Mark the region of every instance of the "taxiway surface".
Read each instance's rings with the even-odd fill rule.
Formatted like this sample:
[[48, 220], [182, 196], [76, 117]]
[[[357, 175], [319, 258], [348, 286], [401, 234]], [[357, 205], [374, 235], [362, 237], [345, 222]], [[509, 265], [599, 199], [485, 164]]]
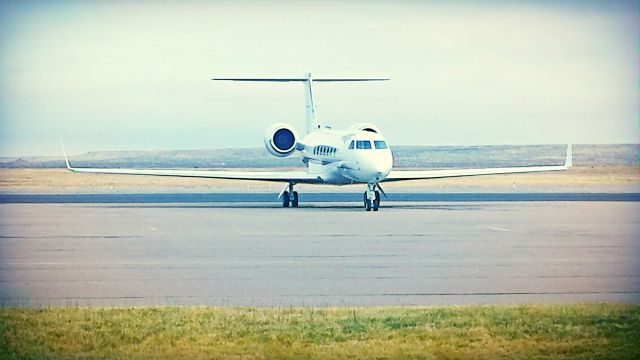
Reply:
[[385, 202], [378, 213], [362, 211], [359, 203], [303, 203], [299, 209], [283, 209], [276, 203], [169, 202], [163, 203], [0, 203], [0, 306], [80, 305], [111, 306], [154, 305], [314, 306], [576, 302], [605, 301], [640, 302], [640, 201], [600, 201], [497, 201]]

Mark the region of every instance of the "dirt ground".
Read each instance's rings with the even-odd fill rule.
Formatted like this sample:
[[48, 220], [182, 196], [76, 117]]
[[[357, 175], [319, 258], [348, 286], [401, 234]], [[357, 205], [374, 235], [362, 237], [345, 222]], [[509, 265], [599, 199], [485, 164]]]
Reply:
[[[145, 176], [90, 174], [73, 173], [64, 169], [0, 169], [0, 192], [7, 193], [17, 192], [21, 193], [118, 192], [185, 192], [240, 191], [280, 191], [284, 184], [267, 182], [214, 179], [182, 178]], [[637, 166], [611, 166], [607, 167], [575, 167], [565, 172], [501, 175], [443, 179], [419, 180], [389, 183], [384, 185], [385, 189], [396, 191], [469, 191], [485, 189], [498, 189], [523, 188], [528, 190], [542, 188], [565, 191], [640, 191], [640, 172]], [[298, 185], [302, 191], [355, 191], [358, 185], [344, 186], [340, 187], [325, 185]]]

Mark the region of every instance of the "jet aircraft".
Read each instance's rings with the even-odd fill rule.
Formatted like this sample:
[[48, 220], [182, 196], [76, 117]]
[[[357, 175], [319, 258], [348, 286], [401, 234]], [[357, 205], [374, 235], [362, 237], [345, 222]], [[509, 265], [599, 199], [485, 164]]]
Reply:
[[362, 184], [366, 186], [363, 196], [363, 206], [366, 211], [378, 211], [382, 194], [386, 196], [379, 183], [394, 181], [487, 175], [557, 171], [566, 170], [572, 166], [572, 145], [567, 146], [566, 156], [564, 165], [466, 169], [408, 170], [394, 170], [391, 148], [378, 127], [368, 123], [357, 123], [345, 130], [332, 129], [319, 121], [314, 99], [313, 84], [323, 82], [345, 82], [384, 81], [390, 79], [378, 78], [313, 78], [310, 72], [303, 77], [297, 78], [217, 78], [211, 79], [217, 81], [300, 82], [304, 84], [306, 99], [306, 131], [303, 137], [299, 136], [294, 127], [284, 123], [276, 123], [268, 128], [264, 137], [264, 144], [268, 152], [277, 157], [287, 157], [299, 152], [306, 167], [306, 171], [240, 171], [218, 170], [176, 170], [101, 168], [82, 168], [72, 167], [63, 148], [67, 170], [80, 173], [93, 173], [228, 179], [245, 180], [256, 180], [287, 183], [278, 197], [282, 202], [283, 207], [299, 207], [299, 193], [293, 189], [296, 184], [330, 184], [335, 185]]

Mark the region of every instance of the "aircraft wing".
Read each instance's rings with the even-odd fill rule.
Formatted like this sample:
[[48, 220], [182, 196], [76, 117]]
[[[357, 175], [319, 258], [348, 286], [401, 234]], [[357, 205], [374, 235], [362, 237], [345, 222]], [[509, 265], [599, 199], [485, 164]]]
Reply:
[[302, 171], [237, 171], [215, 170], [190, 170], [138, 169], [96, 168], [78, 168], [68, 167], [68, 169], [74, 172], [83, 173], [112, 174], [129, 175], [163, 176], [176, 177], [205, 178], [221, 179], [254, 180], [278, 182], [313, 183], [318, 182], [317, 177], [306, 172]]
[[444, 178], [474, 176], [504, 174], [523, 173], [561, 171], [569, 169], [572, 165], [572, 146], [568, 144], [565, 161], [564, 165], [546, 166], [512, 167], [498, 168], [462, 169], [417, 170], [392, 170], [385, 179], [384, 182], [393, 181]]
[[131, 169], [109, 168], [77, 168], [70, 165], [66, 152], [64, 155], [67, 169], [74, 172], [81, 173], [113, 174], [130, 175], [164, 176], [177, 177], [203, 178], [224, 179], [249, 180], [254, 180], [278, 182], [313, 183], [318, 182], [317, 176], [308, 173], [304, 171], [237, 171], [215, 170], [189, 170], [157, 169]]

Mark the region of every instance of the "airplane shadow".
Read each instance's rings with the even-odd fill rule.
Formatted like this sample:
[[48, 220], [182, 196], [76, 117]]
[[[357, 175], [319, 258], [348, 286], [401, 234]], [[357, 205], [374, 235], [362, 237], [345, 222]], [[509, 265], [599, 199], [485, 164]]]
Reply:
[[[316, 210], [329, 211], [364, 211], [363, 207], [358, 204], [302, 204], [297, 208], [283, 208], [280, 204], [244, 203], [209, 203], [205, 204], [118, 204], [103, 206], [109, 208], [128, 208], [161, 209], [165, 208], [170, 209], [269, 209], [275, 211], [286, 211], [288, 212]], [[379, 212], [386, 210], [434, 210], [457, 211], [483, 210], [492, 205], [484, 204], [414, 204], [410, 203], [404, 204], [396, 204], [389, 205], [381, 205]]]

